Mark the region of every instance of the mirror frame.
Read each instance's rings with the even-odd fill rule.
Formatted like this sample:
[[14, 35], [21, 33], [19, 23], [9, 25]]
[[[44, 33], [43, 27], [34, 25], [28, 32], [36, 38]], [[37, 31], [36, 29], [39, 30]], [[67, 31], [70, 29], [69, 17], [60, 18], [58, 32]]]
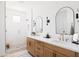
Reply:
[[[56, 17], [60, 11], [64, 8], [70, 8], [68, 9], [72, 10], [73, 14], [73, 22], [74, 34], [75, 32], [75, 15], [74, 10], [70, 7], [66, 6], [61, 8], [56, 12], [55, 19], [55, 26], [56, 32], [55, 30], [56, 34], [60, 34], [61, 33], [57, 33], [57, 22], [56, 24], [57, 20]], [[64, 34], [67, 35], [74, 35], [70, 33], [71, 34]]]

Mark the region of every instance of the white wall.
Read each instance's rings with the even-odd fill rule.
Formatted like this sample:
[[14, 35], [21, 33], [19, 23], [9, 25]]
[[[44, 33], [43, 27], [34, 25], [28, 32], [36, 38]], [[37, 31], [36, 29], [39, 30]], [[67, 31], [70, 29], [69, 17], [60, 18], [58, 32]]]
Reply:
[[0, 56], [4, 56], [5, 54], [5, 2], [0, 2]]
[[[52, 1], [52, 2], [51, 1], [45, 1], [45, 2], [44, 1], [39, 1], [37, 2], [38, 1], [28, 2], [26, 1], [26, 2], [8, 2], [7, 6], [12, 7], [13, 5], [16, 5], [18, 7], [19, 6], [19, 7], [22, 7], [22, 9], [21, 10], [25, 10], [23, 9], [23, 6], [25, 9], [28, 9], [28, 8], [31, 9], [32, 8], [33, 9], [33, 15], [32, 16], [33, 16], [33, 18], [37, 17], [37, 16], [42, 16], [43, 17], [43, 21], [44, 21], [44, 32], [49, 31], [49, 33], [53, 34], [52, 33], [55, 33], [55, 16], [57, 11], [61, 8], [63, 7], [66, 7], [66, 6], [71, 7], [74, 10], [75, 14], [76, 14], [78, 8], [79, 9], [78, 5], [79, 6], [79, 2], [77, 1], [75, 2], [75, 1], [70, 2], [69, 1], [68, 2], [66, 1], [64, 2], [64, 1]], [[45, 18], [48, 16], [51, 21], [51, 23], [49, 24], [49, 26], [48, 26], [48, 30], [47, 30], [47, 26], [46, 26], [46, 19]], [[79, 28], [76, 26], [76, 31], [78, 31], [77, 28]], [[77, 23], [76, 25], [78, 25]], [[52, 25], [51, 27], [50, 25]], [[19, 8], [16, 8], [19, 9]], [[50, 29], [50, 28], [52, 28]], [[12, 6], [11, 6], [12, 5]]]
[[[74, 13], [75, 27], [75, 32], [79, 32], [79, 30], [77, 29], [79, 29], [77, 21], [75, 17], [76, 12], [78, 12], [77, 9], [79, 9], [78, 5], [79, 7], [79, 2], [54, 2], [56, 1], [52, 2], [47, 2], [49, 1], [45, 2], [25, 2], [26, 4], [27, 5], [23, 7], [27, 7], [29, 4], [29, 7], [33, 9], [33, 18], [38, 17], [36, 16], [41, 16], [43, 19], [43, 29], [44, 31], [42, 32], [46, 33], [47, 32], [51, 35], [56, 33], [55, 22], [55, 17], [57, 12], [60, 8], [64, 7], [68, 6], [66, 7], [71, 7], [74, 11], [75, 15]], [[46, 22], [46, 17], [49, 17], [50, 21], [50, 23], [47, 27]], [[64, 21], [65, 21], [65, 20], [64, 19]]]

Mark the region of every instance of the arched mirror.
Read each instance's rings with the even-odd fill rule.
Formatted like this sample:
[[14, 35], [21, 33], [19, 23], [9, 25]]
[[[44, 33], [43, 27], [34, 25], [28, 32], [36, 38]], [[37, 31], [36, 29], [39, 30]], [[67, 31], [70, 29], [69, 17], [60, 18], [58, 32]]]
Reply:
[[56, 23], [56, 33], [59, 34], [72, 35], [74, 34], [74, 12], [72, 8], [68, 7], [64, 7], [62, 8], [57, 11], [55, 19]]
[[39, 16], [37, 17], [32, 20], [32, 34], [35, 34], [33, 35], [40, 33], [44, 32], [43, 31], [43, 20], [41, 16]]

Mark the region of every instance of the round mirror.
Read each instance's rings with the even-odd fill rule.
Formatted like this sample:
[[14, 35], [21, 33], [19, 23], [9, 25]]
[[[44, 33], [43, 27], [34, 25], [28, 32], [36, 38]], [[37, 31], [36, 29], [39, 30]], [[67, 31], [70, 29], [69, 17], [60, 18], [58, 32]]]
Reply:
[[60, 34], [73, 35], [74, 33], [74, 12], [72, 8], [68, 7], [64, 7], [60, 9], [59, 9], [57, 13], [56, 14], [55, 21], [56, 19], [56, 33], [59, 34]]
[[37, 17], [36, 18], [32, 20], [32, 34], [42, 33], [43, 31], [43, 21], [42, 17], [39, 16]]

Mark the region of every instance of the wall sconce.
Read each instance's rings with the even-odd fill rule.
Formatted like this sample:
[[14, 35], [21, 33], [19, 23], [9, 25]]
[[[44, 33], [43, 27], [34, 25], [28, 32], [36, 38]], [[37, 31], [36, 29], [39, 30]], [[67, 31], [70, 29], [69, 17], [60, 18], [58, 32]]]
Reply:
[[47, 21], [47, 26], [48, 24], [49, 22], [50, 24], [50, 19], [49, 21], [48, 17], [46, 17]]
[[77, 22], [79, 22], [79, 9], [77, 7], [77, 11], [76, 16]]
[[78, 13], [76, 13], [76, 19], [78, 19], [79, 17]]
[[76, 19], [78, 19], [79, 17], [79, 9], [77, 7]]

